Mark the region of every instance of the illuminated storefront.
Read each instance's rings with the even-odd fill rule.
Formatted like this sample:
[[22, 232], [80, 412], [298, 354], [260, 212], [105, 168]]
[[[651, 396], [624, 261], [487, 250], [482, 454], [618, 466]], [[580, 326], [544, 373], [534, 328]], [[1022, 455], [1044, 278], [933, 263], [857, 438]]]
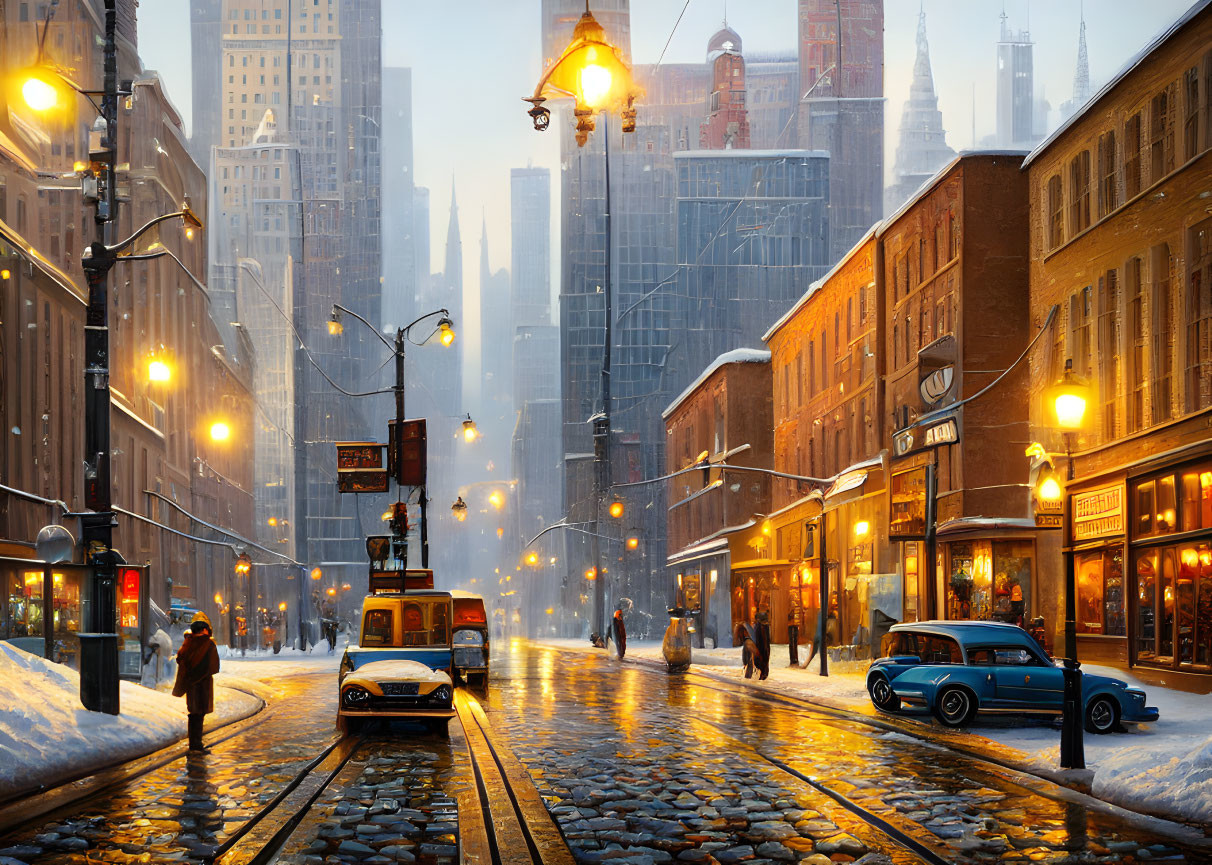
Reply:
[[87, 592], [89, 569], [81, 565], [63, 564], [45, 566], [39, 561], [8, 558], [0, 558], [0, 575], [4, 588], [3, 605], [0, 609], [0, 639], [12, 643], [22, 650], [77, 668], [80, 644], [76, 636], [87, 614], [88, 606]]

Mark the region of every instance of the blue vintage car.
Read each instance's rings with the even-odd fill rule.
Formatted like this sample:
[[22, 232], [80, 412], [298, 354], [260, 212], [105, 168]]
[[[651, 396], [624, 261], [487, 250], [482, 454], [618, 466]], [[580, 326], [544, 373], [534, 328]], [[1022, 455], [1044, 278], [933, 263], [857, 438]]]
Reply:
[[[883, 640], [881, 655], [868, 670], [867, 685], [873, 704], [883, 712], [930, 711], [944, 726], [959, 727], [969, 723], [976, 713], [1060, 715], [1063, 705], [1063, 672], [1031, 635], [1015, 625], [982, 621], [934, 621], [893, 625]], [[1085, 728], [1094, 733], [1111, 733], [1122, 723], [1152, 722], [1159, 718], [1158, 708], [1145, 706], [1145, 692], [1111, 677], [1083, 674], [1082, 682]]]

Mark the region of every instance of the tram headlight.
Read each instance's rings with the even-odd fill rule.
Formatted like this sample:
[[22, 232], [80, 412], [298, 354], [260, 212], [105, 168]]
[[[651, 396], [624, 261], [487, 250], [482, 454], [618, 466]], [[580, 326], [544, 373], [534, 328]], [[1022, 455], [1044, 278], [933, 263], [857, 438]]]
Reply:
[[445, 703], [449, 702], [452, 696], [452, 692], [450, 686], [443, 684], [434, 690], [431, 695], [431, 698], [438, 702]]
[[354, 685], [346, 689], [343, 693], [342, 699], [346, 706], [359, 707], [365, 705], [370, 696], [370, 692], [364, 688]]

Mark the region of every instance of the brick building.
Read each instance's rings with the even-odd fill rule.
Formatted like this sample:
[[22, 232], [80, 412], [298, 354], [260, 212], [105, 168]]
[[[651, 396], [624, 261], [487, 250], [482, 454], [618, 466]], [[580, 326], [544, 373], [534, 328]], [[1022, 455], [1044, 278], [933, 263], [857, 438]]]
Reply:
[[896, 572], [902, 575], [904, 619], [994, 619], [1023, 623], [1048, 609], [1047, 593], [1041, 591], [1039, 564], [1056, 533], [1036, 529], [1030, 514], [1027, 411], [1028, 366], [1019, 359], [1037, 331], [1029, 322], [1027, 296], [1027, 186], [1020, 152], [962, 153], [880, 226], [883, 364], [886, 386], [882, 427], [890, 454], [888, 538]]
[[802, 641], [811, 641], [820, 609], [819, 590], [821, 549], [830, 565], [830, 632], [833, 645], [865, 642], [861, 629], [870, 628], [872, 610], [889, 607], [894, 581], [879, 575], [887, 573], [886, 512], [880, 434], [882, 309], [877, 277], [879, 249], [873, 228], [764, 335], [772, 356], [776, 472], [821, 479], [816, 483], [774, 479], [769, 527], [771, 568], [766, 589], [773, 624], [780, 625], [785, 638], [787, 623], [794, 618]]
[[[667, 530], [672, 602], [699, 611], [696, 633], [718, 645], [729, 645], [737, 623], [754, 621], [760, 586], [765, 586], [768, 570], [763, 563], [766, 541], [762, 533], [762, 519], [769, 509], [770, 481], [768, 474], [707, 466], [702, 470], [679, 475], [668, 482]], [[666, 432], [666, 473], [673, 473], [705, 461], [769, 469], [772, 463], [770, 375], [769, 352], [752, 349], [737, 349], [721, 355], [663, 412]], [[787, 640], [784, 623], [781, 638]]]
[[[216, 317], [203, 281], [206, 270], [205, 239], [188, 237], [177, 219], [144, 234], [133, 252], [167, 251], [157, 260], [120, 263], [111, 272], [109, 289], [112, 498], [117, 516], [114, 545], [129, 563], [149, 565], [148, 582], [137, 591], [167, 611], [173, 600], [200, 607], [218, 592], [231, 601], [232, 545], [253, 535], [251, 347], [241, 328]], [[34, 540], [40, 526], [59, 521], [79, 537], [79, 525], [64, 514], [83, 510], [84, 388], [84, 321], [88, 295], [80, 262], [84, 247], [96, 237], [92, 209], [83, 203], [72, 163], [86, 158], [93, 109], [82, 98], [66, 116], [48, 122], [30, 114], [6, 129], [0, 151], [0, 425], [0, 580], [4, 585], [0, 617], [0, 639], [49, 638], [56, 660], [72, 662], [88, 596], [88, 568], [67, 562], [53, 568], [53, 579], [39, 579], [43, 567], [34, 561]], [[187, 154], [181, 121], [155, 75], [140, 73], [134, 44], [133, 3], [120, 3], [119, 78], [133, 80], [132, 93], [119, 101], [118, 193], [122, 203], [112, 237], [125, 239], [153, 217], [177, 211], [187, 198], [196, 211], [205, 212], [206, 187], [202, 172]], [[101, 81], [100, 18], [80, 4], [63, 6], [49, 25], [45, 49], [57, 63], [77, 69], [86, 84]], [[35, 22], [19, 20], [19, 10], [10, 5], [0, 35], [6, 55], [16, 67], [35, 59]], [[171, 357], [176, 372], [167, 384], [149, 382], [147, 362], [152, 351]], [[228, 443], [211, 442], [206, 430], [220, 418], [233, 429]], [[240, 604], [257, 605], [255, 575], [253, 584], [236, 587]], [[137, 628], [135, 650], [123, 655], [123, 673], [138, 672]], [[124, 626], [129, 621], [125, 584], [118, 591]], [[9, 116], [20, 116], [21, 106], [9, 105]], [[73, 562], [84, 561], [78, 547]]]
[[[1064, 528], [1065, 564], [1075, 587], [1077, 656], [1093, 661], [1165, 669], [1172, 680], [1186, 673], [1212, 674], [1212, 332], [1212, 220], [1207, 207], [1208, 179], [1212, 174], [1212, 7], [1198, 2], [1030, 155], [1025, 164], [1030, 190], [1030, 286], [1032, 327], [1040, 326], [1056, 308], [1047, 338], [1033, 353], [1030, 401], [1032, 432], [1063, 468], [1067, 443], [1072, 446], [1072, 480], [1067, 484]], [[1066, 443], [1045, 412], [1046, 387], [1062, 377], [1067, 361], [1092, 388], [1083, 429]], [[1057, 582], [1055, 623], [1058, 638], [1064, 618], [1065, 583]]]

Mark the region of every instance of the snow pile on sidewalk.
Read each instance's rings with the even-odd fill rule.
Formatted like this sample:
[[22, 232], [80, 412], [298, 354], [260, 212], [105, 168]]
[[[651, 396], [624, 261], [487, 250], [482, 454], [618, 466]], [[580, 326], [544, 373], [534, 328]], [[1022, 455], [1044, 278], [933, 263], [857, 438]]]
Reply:
[[[84, 710], [79, 699], [79, 674], [66, 666], [49, 662], [0, 640], [0, 798], [11, 796], [37, 783], [46, 785], [127, 759], [133, 759], [174, 743], [186, 735], [185, 700], [126, 681], [120, 682], [120, 715], [114, 716]], [[216, 714], [207, 720], [220, 723], [249, 715], [257, 709], [261, 701], [246, 693], [220, 686], [215, 693]]]
[[1154, 812], [1164, 812], [1187, 820], [1212, 824], [1212, 735], [1185, 745], [1177, 753], [1173, 746], [1142, 748], [1135, 746], [1115, 750], [1098, 763], [1092, 791], [1101, 798], [1128, 807], [1145, 807]]

